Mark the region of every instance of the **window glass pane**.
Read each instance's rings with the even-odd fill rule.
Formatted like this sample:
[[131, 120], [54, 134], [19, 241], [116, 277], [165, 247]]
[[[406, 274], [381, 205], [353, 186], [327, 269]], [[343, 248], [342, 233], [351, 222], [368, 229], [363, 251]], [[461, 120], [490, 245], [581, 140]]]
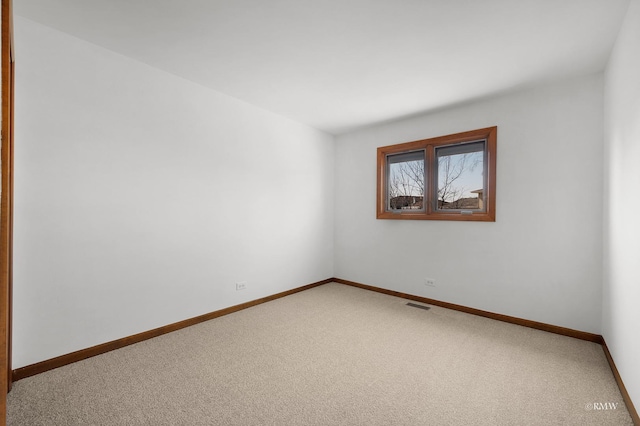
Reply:
[[387, 156], [388, 178], [387, 199], [387, 210], [423, 210], [424, 191], [425, 187], [425, 155], [424, 151], [417, 151]]
[[485, 141], [436, 148], [437, 168], [437, 209], [442, 210], [484, 210], [484, 151]]

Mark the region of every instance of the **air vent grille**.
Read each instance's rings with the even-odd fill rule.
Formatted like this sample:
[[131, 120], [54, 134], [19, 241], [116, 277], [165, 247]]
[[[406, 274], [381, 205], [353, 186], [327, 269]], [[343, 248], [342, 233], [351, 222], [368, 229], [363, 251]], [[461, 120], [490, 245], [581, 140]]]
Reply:
[[414, 303], [410, 302], [405, 305], [409, 306], [422, 309], [425, 310], [430, 310], [431, 308], [429, 306], [421, 305]]

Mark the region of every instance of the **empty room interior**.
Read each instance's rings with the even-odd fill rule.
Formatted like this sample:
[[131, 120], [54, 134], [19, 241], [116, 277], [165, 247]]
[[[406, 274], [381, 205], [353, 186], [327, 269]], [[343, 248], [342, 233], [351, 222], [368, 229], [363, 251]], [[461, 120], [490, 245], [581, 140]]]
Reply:
[[[12, 18], [14, 71], [12, 237], [9, 318], [7, 424], [301, 424], [487, 424], [640, 425], [640, 220], [640, 0], [517, 0], [455, 1], [369, 0], [323, 1], [13, 0]], [[410, 189], [396, 187], [399, 170], [415, 163], [422, 167]], [[447, 160], [470, 159], [464, 169], [444, 173]]]

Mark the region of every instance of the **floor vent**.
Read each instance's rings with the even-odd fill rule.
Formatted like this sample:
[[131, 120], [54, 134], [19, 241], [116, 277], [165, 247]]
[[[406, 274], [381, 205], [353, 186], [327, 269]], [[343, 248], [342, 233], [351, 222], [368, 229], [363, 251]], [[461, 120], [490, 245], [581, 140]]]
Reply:
[[430, 308], [431, 307], [417, 304], [410, 302], [405, 305], [409, 306], [426, 310], [429, 310]]

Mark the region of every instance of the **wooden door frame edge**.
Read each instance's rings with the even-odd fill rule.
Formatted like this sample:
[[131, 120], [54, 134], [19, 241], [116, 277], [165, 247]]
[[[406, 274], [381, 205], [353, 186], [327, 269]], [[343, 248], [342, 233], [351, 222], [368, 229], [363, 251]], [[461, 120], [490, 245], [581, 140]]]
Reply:
[[13, 27], [12, 0], [1, 0], [1, 32], [2, 36], [1, 49], [2, 68], [1, 73], [2, 97], [2, 121], [0, 154], [2, 163], [1, 167], [0, 236], [0, 313], [0, 386], [2, 394], [0, 398], [0, 426], [6, 425], [6, 396], [11, 388], [12, 381], [11, 360], [11, 340], [12, 290], [12, 266], [13, 180], [13, 87], [14, 82]]

